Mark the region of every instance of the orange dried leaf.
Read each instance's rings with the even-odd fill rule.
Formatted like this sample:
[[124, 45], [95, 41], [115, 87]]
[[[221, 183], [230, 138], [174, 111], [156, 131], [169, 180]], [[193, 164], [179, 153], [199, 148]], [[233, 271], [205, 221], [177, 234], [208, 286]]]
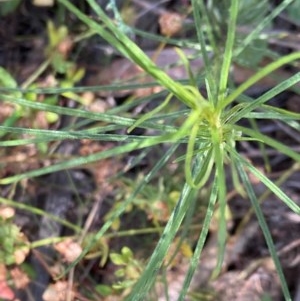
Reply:
[[65, 301], [67, 296], [68, 289], [68, 282], [64, 281], [59, 281], [54, 284], [49, 285], [43, 295], [43, 300], [46, 301]]
[[162, 14], [159, 19], [160, 31], [163, 35], [170, 37], [178, 33], [182, 28], [183, 22], [183, 18], [180, 14], [176, 13], [171, 13], [167, 12]]
[[55, 248], [64, 258], [66, 262], [72, 262], [81, 254], [82, 250], [81, 246], [76, 242], [72, 241], [73, 240], [69, 238], [65, 240], [56, 244], [55, 247]]
[[12, 290], [7, 284], [5, 281], [0, 281], [0, 299], [3, 300], [1, 299], [8, 300], [14, 300], [15, 296], [13, 291]]
[[13, 300], [15, 297], [14, 293], [10, 287], [8, 285], [6, 281], [7, 274], [7, 270], [4, 264], [0, 264], [0, 300], [4, 299], [7, 300]]
[[4, 219], [5, 220], [11, 218], [15, 215], [15, 209], [11, 207], [7, 206], [0, 206], [0, 217]]
[[18, 267], [14, 267], [10, 272], [12, 278], [14, 283], [14, 286], [18, 289], [25, 289], [30, 282], [30, 280], [27, 274]]

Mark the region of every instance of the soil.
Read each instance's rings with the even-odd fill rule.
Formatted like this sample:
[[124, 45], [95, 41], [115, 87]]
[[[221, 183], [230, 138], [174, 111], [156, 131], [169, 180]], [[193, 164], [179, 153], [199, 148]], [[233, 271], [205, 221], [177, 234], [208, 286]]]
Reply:
[[[212, 224], [202, 258], [191, 286], [189, 300], [251, 301], [268, 300], [283, 301], [279, 279], [255, 215], [247, 198], [242, 198], [233, 188], [228, 170], [228, 202], [231, 214], [228, 230], [229, 236], [221, 275], [216, 279], [209, 279], [216, 263], [217, 245], [216, 225]], [[139, 165], [128, 168], [132, 159], [142, 154], [137, 152], [120, 159], [108, 159], [95, 164], [66, 172], [60, 172], [19, 183], [16, 187], [3, 186], [0, 193], [3, 198], [11, 196], [19, 203], [42, 209], [68, 221], [76, 222], [93, 232], [100, 228], [108, 212], [118, 203], [120, 196], [128, 194], [127, 188], [116, 175], [126, 173], [127, 181], [135, 181], [151, 167], [156, 158], [165, 149], [156, 149], [157, 153], [144, 156]], [[23, 1], [16, 10], [0, 19], [0, 66], [7, 70], [21, 87], [45, 60], [48, 43], [46, 25], [49, 18], [57, 25], [61, 20], [59, 7], [36, 7], [29, 1]], [[261, 205], [275, 244], [294, 301], [300, 301], [300, 218], [268, 191], [253, 177], [254, 192], [261, 197]], [[84, 41], [73, 45], [65, 51], [68, 60], [85, 69], [85, 76], [75, 85], [80, 86], [104, 85], [121, 80], [134, 80], [141, 75], [141, 70], [124, 59], [100, 38], [93, 37], [89, 42]], [[60, 158], [69, 158], [76, 155], [85, 155], [112, 148], [117, 143], [82, 140], [76, 142], [67, 141], [52, 144], [47, 155], [32, 145], [1, 149], [1, 161], [6, 162], [0, 177], [5, 177], [51, 164]], [[8, 265], [4, 271], [0, 263], [0, 290], [2, 283], [8, 300], [43, 300], [43, 294], [52, 286], [66, 284], [55, 280], [55, 267], [64, 265], [62, 256], [51, 247], [40, 247], [29, 253], [21, 269], [27, 266], [37, 276], [11, 292], [3, 280], [1, 274], [12, 272], [12, 267]], [[244, 142], [238, 144], [238, 150], [273, 181], [281, 181], [280, 187], [300, 206], [300, 165], [273, 150], [266, 149], [271, 170], [267, 171], [258, 142]], [[110, 284], [116, 280], [114, 274], [117, 268], [110, 260], [99, 269], [99, 257], [79, 264], [73, 279], [76, 300], [123, 300], [119, 297], [102, 298], [96, 292], [89, 294], [98, 284]], [[43, 216], [16, 209], [14, 220], [30, 242], [51, 237], [74, 235], [74, 230]], [[132, 1], [136, 16], [146, 12], [146, 17], [137, 18], [134, 25], [141, 30], [151, 33], [159, 33], [159, 16], [166, 11], [183, 11], [190, 1], [179, 0], [175, 1]], [[118, 253], [124, 245], [129, 246], [142, 261], [151, 253], [159, 236], [156, 232], [149, 235], [119, 237], [100, 241], [102, 253], [107, 246]], [[156, 86], [145, 89], [110, 92], [86, 93], [85, 97], [91, 97], [92, 110], [102, 112], [123, 102], [129, 96], [143, 96], [160, 91]], [[299, 33], [300, 26], [283, 14], [275, 20], [272, 30], [281, 30], [290, 33], [284, 40], [270, 39], [269, 43], [282, 55], [299, 49]], [[278, 122], [266, 119], [258, 123], [259, 131], [282, 142], [299, 153], [300, 134]], [[188, 266], [188, 259], [180, 252], [175, 264], [166, 272], [170, 300], [176, 300]], [[153, 216], [145, 208], [136, 208], [127, 212], [119, 222], [122, 230], [147, 228], [153, 220]], [[31, 128], [62, 129], [73, 121], [63, 117], [53, 123], [46, 122], [43, 113], [35, 113], [29, 118], [20, 120], [17, 126]], [[261, 81], [246, 93], [255, 99], [274, 86], [278, 77], [286, 78], [299, 71], [294, 68], [283, 68], [275, 74]], [[291, 89], [274, 98], [271, 105], [300, 113], [300, 96]], [[155, 61], [162, 67], [174, 63], [179, 58], [172, 47], [166, 45]], [[232, 71], [235, 84], [240, 84], [255, 71], [237, 64]], [[133, 36], [136, 41], [152, 58], [159, 43], [139, 36]], [[73, 16], [66, 13], [64, 23], [71, 30], [70, 35], [75, 36], [83, 29]], [[49, 66], [38, 78], [40, 87], [52, 85], [54, 70]], [[0, 101], [0, 124], [13, 114], [14, 108], [9, 104]], [[173, 78], [181, 80], [186, 77], [186, 69], [176, 66], [168, 71]], [[78, 105], [64, 96], [60, 98], [59, 105], [72, 108]], [[91, 17], [95, 17], [84, 2], [77, 0], [75, 4]], [[164, 202], [157, 202], [158, 211], [168, 219], [168, 211]], [[192, 64], [193, 72], [203, 67], [203, 61], [197, 57]], [[158, 300], [164, 301], [163, 288], [158, 287]], [[167, 172], [176, 180], [176, 172], [170, 166]], [[180, 34], [184, 37], [195, 34], [192, 29]], [[192, 243], [196, 242], [198, 232], [192, 234]], [[98, 1], [104, 8], [108, 1]], [[189, 49], [183, 49], [188, 55], [192, 54]], [[67, 75], [54, 74], [61, 79]], [[149, 106], [138, 108], [147, 111]], [[261, 64], [268, 64], [266, 58]], [[144, 82], [152, 82], [147, 77]], [[203, 212], [196, 217], [203, 217]]]

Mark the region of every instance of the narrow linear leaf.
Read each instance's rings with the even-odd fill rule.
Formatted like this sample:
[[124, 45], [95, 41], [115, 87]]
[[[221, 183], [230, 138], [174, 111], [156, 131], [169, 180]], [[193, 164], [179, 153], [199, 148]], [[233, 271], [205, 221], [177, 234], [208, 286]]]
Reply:
[[258, 98], [245, 106], [235, 114], [234, 115], [231, 121], [232, 123], [236, 123], [237, 122], [242, 118], [243, 118], [252, 111], [258, 108], [266, 102], [273, 98], [277, 95], [281, 93], [286, 90], [300, 81], [300, 72], [297, 73], [291, 77], [283, 81], [279, 84], [270, 90], [268, 91]]
[[229, 10], [230, 11], [228, 28], [224, 54], [223, 59], [223, 61], [220, 74], [219, 87], [219, 97], [218, 101], [222, 102], [225, 97], [230, 68], [231, 67], [231, 63], [235, 38], [236, 29], [236, 25], [238, 13], [239, 4], [239, 0], [232, 0], [231, 2], [231, 6]]
[[292, 149], [278, 141], [267, 136], [261, 133], [248, 128], [236, 125], [234, 125], [234, 129], [253, 138], [253, 139], [258, 141], [262, 141], [266, 144], [276, 149], [280, 152], [295, 160], [296, 162], [300, 162], [300, 154], [292, 150]]
[[88, 245], [84, 249], [79, 257], [73, 262], [72, 262], [61, 276], [61, 277], [67, 274], [71, 269], [75, 267], [78, 262], [84, 258], [84, 257], [89, 251], [99, 240], [111, 226], [116, 218], [117, 218], [126, 211], [126, 208], [134, 201], [136, 197], [142, 190], [145, 186], [157, 173], [170, 159], [173, 154], [177, 148], [179, 144], [174, 144], [166, 153], [155, 165], [149, 173], [145, 177], [137, 186], [130, 196], [122, 203], [120, 207], [118, 207], [112, 216], [105, 223], [102, 227], [95, 235]]
[[20, 181], [21, 179], [40, 176], [43, 175], [66, 169], [68, 169], [92, 163], [106, 158], [115, 157], [122, 154], [138, 149], [140, 149], [156, 145], [166, 140], [162, 139], [155, 139], [147, 138], [149, 139], [139, 142], [135, 142], [129, 143], [125, 145], [118, 146], [114, 148], [100, 152], [84, 157], [72, 159], [55, 164], [54, 165], [42, 168], [13, 176], [1, 179], [0, 180], [0, 185], [8, 184]]
[[210, 197], [205, 217], [203, 222], [203, 226], [198, 239], [192, 258], [191, 257], [189, 268], [186, 275], [178, 301], [184, 301], [193, 276], [196, 270], [199, 265], [199, 260], [207, 237], [210, 225], [213, 215], [214, 209], [218, 194], [218, 182], [215, 174], [215, 177], [210, 194]]
[[267, 187], [280, 199], [288, 206], [291, 210], [300, 215], [300, 207], [291, 199], [276, 185], [269, 179], [257, 169], [250, 163], [241, 156], [235, 151], [231, 149], [231, 154], [233, 155], [235, 159], [241, 161], [244, 166], [248, 168], [250, 172], [254, 175]]
[[300, 52], [297, 52], [284, 56], [263, 68], [247, 80], [236, 89], [221, 103], [221, 108], [223, 109], [224, 108], [231, 103], [240, 95], [250, 87], [263, 78], [277, 69], [281, 67], [286, 64], [290, 63], [298, 59], [300, 59]]
[[237, 167], [243, 183], [244, 183], [247, 194], [250, 199], [253, 208], [257, 217], [260, 226], [262, 230], [272, 258], [274, 262], [281, 284], [284, 297], [286, 301], [292, 301], [287, 283], [280, 263], [271, 234], [263, 214], [252, 186], [248, 177], [244, 169], [243, 163], [238, 156], [234, 163]]

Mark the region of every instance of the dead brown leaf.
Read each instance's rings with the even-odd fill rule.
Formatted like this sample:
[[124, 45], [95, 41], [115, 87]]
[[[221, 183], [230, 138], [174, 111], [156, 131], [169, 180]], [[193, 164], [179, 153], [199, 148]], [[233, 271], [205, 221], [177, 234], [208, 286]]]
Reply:
[[10, 272], [12, 278], [14, 283], [14, 286], [18, 289], [23, 289], [27, 287], [27, 286], [30, 282], [30, 280], [27, 274], [18, 267], [14, 267]]
[[82, 250], [80, 244], [74, 241], [70, 238], [68, 238], [63, 241], [56, 244], [54, 247], [63, 257], [66, 262], [72, 262], [81, 254]]
[[[64, 301], [66, 300], [68, 289], [69, 291], [68, 282], [66, 281], [59, 281], [55, 283], [50, 285], [49, 285], [43, 295], [43, 300], [46, 301]], [[71, 294], [74, 295], [74, 293]]]

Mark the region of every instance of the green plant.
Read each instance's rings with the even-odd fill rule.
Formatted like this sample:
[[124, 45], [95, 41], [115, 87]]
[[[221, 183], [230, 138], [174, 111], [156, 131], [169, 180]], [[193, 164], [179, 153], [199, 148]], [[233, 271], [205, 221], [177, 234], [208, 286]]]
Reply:
[[[142, 100], [123, 105], [106, 113], [94, 113], [76, 109], [63, 108], [55, 105], [33, 102], [6, 93], [1, 95], [3, 99], [22, 106], [100, 122], [100, 126], [96, 125], [84, 130], [62, 130], [58, 132], [53, 131], [1, 126], [2, 130], [21, 134], [25, 133], [33, 136], [32, 140], [1, 141], [0, 146], [8, 146], [27, 143], [31, 141], [43, 141], [84, 138], [107, 141], [120, 141], [123, 145], [88, 156], [63, 161], [50, 166], [5, 178], [0, 180], [0, 184], [9, 184], [22, 179], [94, 162], [102, 159], [121, 155], [137, 149], [151, 148], [160, 144], [170, 144], [169, 149], [157, 162], [132, 193], [105, 223], [77, 260], [70, 267], [74, 267], [89, 251], [92, 246], [110, 227], [145, 186], [172, 157], [180, 144], [187, 144], [186, 153], [183, 157], [186, 183], [182, 186], [181, 195], [175, 207], [156, 247], [145, 269], [126, 300], [144, 300], [161, 268], [170, 245], [184, 220], [194, 204], [198, 190], [212, 179], [211, 192], [202, 230], [192, 257], [179, 299], [184, 299], [202, 251], [216, 204], [219, 208], [219, 225], [218, 236], [219, 254], [214, 276], [218, 274], [221, 268], [226, 242], [226, 182], [225, 165], [230, 165], [236, 187], [243, 183], [244, 193], [248, 195], [261, 227], [281, 281], [284, 296], [286, 300], [291, 300], [289, 292], [270, 233], [248, 176], [248, 172], [254, 175], [295, 213], [300, 215], [300, 208], [276, 185], [237, 152], [236, 143], [242, 140], [252, 140], [273, 148], [295, 161], [300, 161], [300, 155], [288, 146], [265, 135], [256, 130], [239, 125], [238, 122], [243, 119], [256, 120], [262, 118], [270, 118], [279, 120], [299, 131], [299, 126], [292, 121], [299, 120], [300, 114], [278, 109], [266, 104], [271, 98], [288, 89], [300, 81], [300, 72], [284, 80], [258, 98], [249, 100], [242, 95], [250, 87], [277, 69], [300, 59], [300, 53], [296, 52], [276, 59], [268, 65], [260, 69], [251, 77], [239, 86], [235, 88], [230, 81], [230, 69], [234, 60], [253, 42], [257, 39], [263, 27], [292, 1], [284, 1], [271, 14], [264, 17], [255, 29], [236, 43], [236, 28], [239, 12], [241, 8], [238, 0], [224, 1], [224, 10], [230, 12], [225, 14], [228, 20], [226, 34], [223, 45], [218, 45], [215, 36], [218, 28], [214, 29], [209, 18], [205, 18], [206, 8], [203, 1], [192, 0], [194, 17], [198, 40], [205, 65], [204, 82], [207, 93], [207, 99], [199, 92], [197, 79], [191, 77], [188, 84], [175, 81], [153, 63], [135, 43], [127, 37], [128, 29], [118, 18], [111, 20], [94, 0], [86, 0], [101, 21], [99, 23], [91, 19], [75, 7], [69, 0], [57, 1], [77, 16], [90, 30], [99, 35], [112, 45], [123, 55], [139, 66], [156, 80], [155, 84], [164, 87], [167, 92], [161, 93], [166, 98], [157, 108], [137, 119], [119, 116], [128, 112], [134, 105], [138, 105]], [[154, 136], [122, 134], [115, 134], [110, 132], [125, 127], [131, 132], [136, 127], [153, 130]], [[170, 112], [166, 110], [175, 99], [181, 102], [184, 108]], [[98, 89], [121, 89], [136, 87], [132, 85], [118, 87], [113, 85], [109, 87], [98, 87]], [[211, 59], [207, 50], [208, 46], [217, 54]], [[68, 90], [56, 89], [47, 92], [62, 93]], [[187, 61], [182, 54], [182, 61]], [[207, 31], [202, 31], [203, 25]]]
[[111, 261], [116, 265], [120, 267], [116, 270], [115, 275], [120, 279], [118, 283], [114, 284], [112, 288], [118, 291], [125, 290], [126, 295], [126, 289], [131, 287], [140, 276], [142, 271], [142, 264], [135, 259], [131, 250], [127, 247], [123, 247], [120, 254], [116, 253], [111, 253], [110, 256]]
[[0, 216], [0, 241], [1, 245], [0, 258], [0, 264], [11, 265], [16, 263], [21, 264], [24, 260], [29, 251], [28, 242], [25, 236], [15, 224], [13, 224], [12, 220], [4, 219]]
[[[76, 67], [76, 64], [67, 59], [73, 44], [66, 26], [60, 26], [56, 28], [52, 22], [48, 21], [47, 26], [48, 44], [45, 51], [45, 60], [26, 81], [22, 83], [20, 89], [15, 78], [4, 68], [0, 67], [0, 88], [11, 88], [17, 90], [12, 94], [17, 97], [22, 97], [27, 100], [33, 102], [41, 101], [38, 94], [35, 91], [41, 84], [37, 82], [38, 78], [50, 67], [52, 68], [48, 85], [67, 88], [71, 89], [75, 84], [81, 80], [84, 75], [84, 69]], [[21, 105], [9, 103], [6, 104], [11, 107], [13, 112], [4, 120], [2, 121], [2, 125], [11, 127], [16, 125], [17, 123], [22, 124], [24, 120], [30, 120], [30, 127], [34, 128], [38, 128], [40, 124], [36, 124], [36, 115], [41, 112]], [[57, 113], [47, 111], [38, 119], [43, 120], [44, 127], [48, 127], [56, 122], [59, 117]], [[42, 99], [43, 103], [56, 105], [60, 95], [52, 94], [54, 95], [47, 95]], [[62, 94], [79, 102], [83, 101], [80, 96], [73, 92], [68, 91]], [[40, 141], [38, 145], [40, 151], [43, 153], [47, 152], [47, 144]], [[4, 136], [12, 131], [1, 131], [0, 136]], [[25, 89], [24, 94], [19, 90]]]
[[0, 14], [1, 16], [5, 16], [11, 13], [17, 9], [21, 1], [19, 0], [13, 0], [9, 1], [2, 1], [0, 4]]

